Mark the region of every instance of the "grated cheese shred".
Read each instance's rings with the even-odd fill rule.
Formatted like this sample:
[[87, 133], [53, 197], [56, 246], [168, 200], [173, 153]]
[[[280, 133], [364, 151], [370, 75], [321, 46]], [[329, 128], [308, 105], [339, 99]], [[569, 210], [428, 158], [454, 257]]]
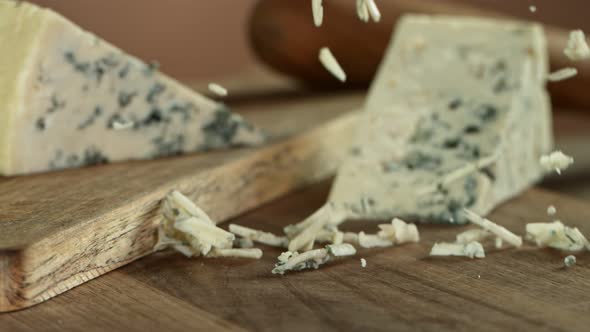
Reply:
[[485, 258], [485, 252], [482, 245], [478, 241], [474, 241], [466, 244], [454, 243], [447, 243], [443, 242], [439, 243], [435, 243], [430, 252], [430, 256], [462, 256], [472, 258]]
[[465, 209], [463, 211], [465, 215], [469, 221], [494, 234], [498, 237], [516, 247], [522, 246], [522, 238], [511, 232], [505, 228], [489, 220], [484, 218], [469, 210]]
[[332, 53], [328, 47], [322, 47], [319, 52], [319, 59], [323, 66], [337, 79], [342, 82], [346, 82], [346, 74]]
[[324, 11], [323, 12], [322, 0], [311, 0], [312, 11], [314, 24], [316, 27], [320, 27], [322, 25], [323, 21]]

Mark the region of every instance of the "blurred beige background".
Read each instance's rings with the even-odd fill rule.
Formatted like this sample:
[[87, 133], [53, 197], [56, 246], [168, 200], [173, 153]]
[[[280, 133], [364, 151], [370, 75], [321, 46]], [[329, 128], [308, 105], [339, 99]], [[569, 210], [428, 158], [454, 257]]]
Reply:
[[[158, 60], [162, 66], [162, 70], [180, 79], [187, 80], [198, 80], [229, 75], [246, 70], [255, 65], [255, 58], [248, 46], [247, 37], [247, 19], [257, 0], [32, 0], [37, 3], [54, 9], [91, 31], [134, 54], [146, 60]], [[511, 12], [529, 18], [539, 19], [570, 28], [590, 28], [590, 23], [586, 18], [590, 5], [590, 0], [447, 0], [458, 2], [465, 2]], [[531, 4], [537, 5], [537, 12], [533, 14], [528, 11]], [[354, 0], [323, 0], [327, 1], [356, 1]], [[375, 0], [381, 2], [395, 0]]]
[[32, 2], [54, 9], [75, 22], [125, 50], [146, 60], [156, 60], [161, 63], [162, 70], [180, 79], [194, 79], [221, 76], [246, 68], [254, 62], [254, 58], [247, 46], [246, 29], [246, 21], [256, 0], [33, 0]]

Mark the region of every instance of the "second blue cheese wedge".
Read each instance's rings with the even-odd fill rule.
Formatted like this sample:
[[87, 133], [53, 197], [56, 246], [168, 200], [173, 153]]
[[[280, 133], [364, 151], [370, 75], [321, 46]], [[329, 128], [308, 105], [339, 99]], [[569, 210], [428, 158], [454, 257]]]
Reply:
[[259, 131], [222, 105], [194, 92], [158, 71], [157, 65], [145, 63], [75, 25], [57, 13], [25, 2], [0, 0], [0, 42], [4, 46], [0, 62], [0, 175], [22, 174], [126, 160], [148, 159], [177, 154], [261, 143], [264, 137]]
[[463, 223], [462, 208], [468, 208], [484, 216], [499, 203], [517, 194], [542, 177], [543, 171], [538, 162], [540, 156], [551, 150], [553, 142], [549, 101], [544, 87], [547, 70], [546, 46], [542, 29], [537, 24], [503, 22], [471, 18], [408, 16], [399, 24], [394, 41], [387, 54], [370, 92], [351, 155], [340, 170], [330, 196], [330, 202], [343, 206], [362, 218], [386, 219], [396, 216], [414, 220], [450, 223]]
[[501, 202], [514, 196], [541, 178], [544, 172], [538, 161], [541, 156], [551, 150], [553, 143], [550, 108], [545, 86], [548, 64], [543, 29], [537, 24], [470, 18], [409, 15], [404, 17], [398, 25], [392, 42], [370, 91], [350, 155], [340, 168], [323, 213], [313, 215], [307, 220], [286, 230], [293, 239], [289, 249], [296, 250], [309, 241], [307, 229], [324, 224], [337, 224], [351, 218], [384, 220], [398, 217], [413, 221], [449, 223], [465, 223], [464, 207], [484, 216]]

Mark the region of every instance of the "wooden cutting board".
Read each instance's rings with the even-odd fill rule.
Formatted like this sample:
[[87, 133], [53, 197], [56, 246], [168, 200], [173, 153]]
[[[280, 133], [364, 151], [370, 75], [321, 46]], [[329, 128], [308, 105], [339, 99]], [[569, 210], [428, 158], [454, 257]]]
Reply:
[[44, 301], [87, 281], [153, 252], [159, 220], [159, 202], [171, 189], [179, 190], [191, 198], [216, 221], [221, 222], [267, 202], [286, 193], [331, 176], [345, 153], [356, 114], [343, 115], [363, 99], [360, 93], [347, 98], [337, 98], [335, 102], [346, 107], [334, 107], [329, 98], [324, 101], [325, 112], [320, 104], [311, 109], [299, 104], [296, 108], [270, 106], [262, 111], [246, 113], [248, 118], [267, 130], [272, 144], [258, 149], [245, 149], [144, 162], [133, 162], [22, 177], [0, 179], [0, 311], [16, 310]]
[[[590, 254], [577, 254], [579, 264], [567, 270], [562, 267], [565, 253], [528, 246], [520, 250], [488, 248], [486, 259], [430, 258], [427, 254], [434, 241], [449, 241], [469, 226], [419, 225], [422, 241], [416, 244], [383, 249], [361, 250], [356, 256], [310, 271], [279, 277], [269, 273], [281, 250], [266, 247], [261, 261], [230, 259], [187, 259], [174, 252], [156, 253], [77, 287], [43, 304], [24, 310], [0, 315], [0, 330], [13, 331], [194, 331], [248, 330], [273, 331], [421, 330], [444, 331], [466, 330], [489, 331], [496, 330], [585, 331], [589, 325]], [[346, 141], [351, 117], [329, 122], [361, 104], [363, 94], [286, 98], [291, 92], [270, 98], [241, 98], [239, 109], [255, 122], [271, 124], [273, 138], [290, 137], [298, 131], [325, 125], [315, 130], [258, 151], [223, 153], [205, 157], [186, 157], [143, 163], [132, 163], [0, 181], [0, 243], [24, 243], [4, 234], [19, 222], [35, 226], [38, 242], [30, 246], [0, 251], [3, 258], [0, 268], [4, 289], [15, 284], [20, 285], [13, 298], [22, 299], [35, 294], [41, 284], [57, 293], [151, 252], [158, 200], [172, 187], [179, 187], [220, 221], [271, 199], [286, 191], [328, 177], [340, 152], [325, 147]], [[590, 208], [586, 202], [538, 189], [532, 189], [496, 209], [490, 218], [516, 232], [523, 234], [525, 222], [550, 220], [545, 211], [549, 204], [556, 205], [560, 220], [590, 235]], [[324, 203], [331, 183], [327, 180], [298, 191], [237, 218], [231, 222], [279, 233], [284, 225], [299, 221]], [[54, 274], [46, 273], [44, 267], [57, 265], [33, 255], [68, 257]], [[253, 163], [260, 167], [247, 186], [236, 185]], [[350, 230], [376, 231], [376, 224], [356, 222], [343, 225]], [[572, 132], [580, 120], [557, 119], [556, 124], [565, 127], [556, 132]], [[313, 177], [304, 176], [300, 165], [320, 170]], [[226, 193], [221, 189], [228, 185], [246, 191]], [[7, 263], [17, 258], [22, 262], [6, 269]], [[106, 259], [113, 253], [125, 253], [115, 260]], [[360, 267], [360, 257], [367, 259], [367, 268]], [[102, 238], [91, 235], [106, 229]], [[281, 158], [277, 156], [297, 155], [301, 158]]]

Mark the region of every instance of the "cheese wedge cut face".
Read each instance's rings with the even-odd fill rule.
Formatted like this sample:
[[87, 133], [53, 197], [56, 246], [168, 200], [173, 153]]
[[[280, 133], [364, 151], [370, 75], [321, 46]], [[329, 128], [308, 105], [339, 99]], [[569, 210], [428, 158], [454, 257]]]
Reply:
[[405, 16], [398, 25], [394, 38], [371, 89], [350, 155], [339, 171], [329, 201], [345, 207], [353, 217], [371, 219], [405, 218], [410, 220], [449, 223], [464, 223], [461, 212], [465, 207], [484, 216], [501, 202], [519, 193], [541, 178], [543, 172], [538, 161], [541, 155], [551, 150], [553, 142], [549, 99], [544, 87], [548, 64], [544, 35], [541, 27], [535, 24], [451, 17]]
[[0, 43], [2, 47], [0, 58], [0, 174], [7, 175], [22, 174], [127, 160], [148, 159], [177, 154], [223, 148], [231, 146], [257, 144], [263, 141], [262, 133], [220, 104], [201, 96], [161, 73], [155, 67], [123, 52], [107, 42], [80, 28], [55, 12], [23, 2], [0, 1]]

